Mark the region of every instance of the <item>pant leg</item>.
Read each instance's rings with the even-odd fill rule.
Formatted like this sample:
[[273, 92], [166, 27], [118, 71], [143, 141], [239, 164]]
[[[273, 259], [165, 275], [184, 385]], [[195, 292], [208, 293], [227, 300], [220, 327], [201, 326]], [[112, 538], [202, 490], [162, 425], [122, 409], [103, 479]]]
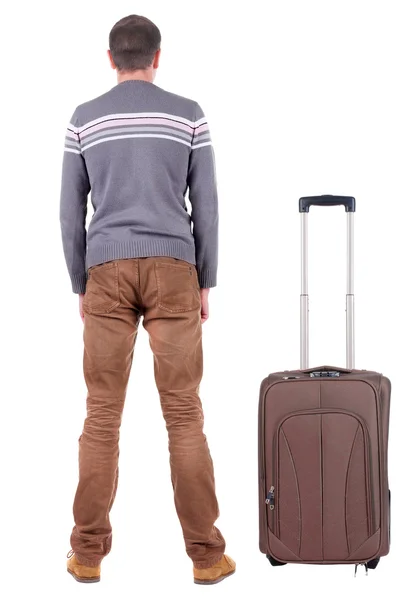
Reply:
[[168, 432], [171, 473], [176, 508], [183, 532], [187, 553], [197, 568], [206, 568], [218, 562], [225, 550], [225, 540], [214, 524], [220, 513], [216, 496], [213, 464], [206, 437], [203, 432], [204, 417], [199, 392], [199, 387], [203, 371], [202, 332], [200, 313], [200, 296], [197, 275], [194, 267], [185, 262], [167, 258], [143, 260], [145, 275], [142, 296], [144, 311], [143, 325], [148, 332], [154, 357], [155, 378], [159, 393], [162, 409]]
[[88, 391], [87, 400], [87, 415], [79, 442], [79, 481], [73, 507], [75, 524], [71, 536], [71, 545], [80, 562], [89, 566], [96, 566], [110, 550], [112, 537], [109, 513], [114, 501], [118, 483], [119, 433], [127, 386], [132, 362], [139, 315], [136, 309], [126, 303], [118, 301], [119, 293], [118, 270], [99, 266], [97, 271], [93, 273], [90, 288], [88, 281], [85, 299], [84, 346], [84, 375]]

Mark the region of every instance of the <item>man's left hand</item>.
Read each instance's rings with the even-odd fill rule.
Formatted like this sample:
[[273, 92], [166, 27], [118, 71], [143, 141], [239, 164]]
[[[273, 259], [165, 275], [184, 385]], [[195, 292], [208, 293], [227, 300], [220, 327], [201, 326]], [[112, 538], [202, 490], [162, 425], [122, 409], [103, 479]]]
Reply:
[[201, 323], [203, 324], [209, 317], [209, 298], [208, 300], [210, 288], [203, 288], [205, 289], [200, 289], [201, 303]]
[[79, 294], [79, 310], [80, 316], [84, 324], [84, 317], [83, 304], [84, 294]]

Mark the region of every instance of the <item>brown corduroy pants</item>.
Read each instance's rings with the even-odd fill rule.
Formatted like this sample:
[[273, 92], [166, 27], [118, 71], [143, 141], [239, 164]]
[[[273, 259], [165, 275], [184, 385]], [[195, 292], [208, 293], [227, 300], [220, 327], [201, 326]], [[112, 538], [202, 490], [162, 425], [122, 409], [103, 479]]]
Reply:
[[172, 483], [176, 508], [183, 532], [187, 553], [197, 568], [206, 568], [219, 561], [225, 549], [224, 538], [214, 524], [219, 514], [215, 490], [213, 465], [203, 427], [202, 405], [198, 394], [203, 366], [199, 284], [195, 267], [187, 262], [168, 257], [126, 258], [90, 267], [84, 301], [84, 372], [87, 388], [87, 415], [79, 442], [79, 482], [74, 502], [74, 526], [71, 536], [71, 545], [80, 562], [94, 567], [110, 552], [112, 536], [109, 514], [115, 498], [118, 480], [119, 432], [139, 321], [142, 316], [154, 356], [155, 377], [168, 434]]

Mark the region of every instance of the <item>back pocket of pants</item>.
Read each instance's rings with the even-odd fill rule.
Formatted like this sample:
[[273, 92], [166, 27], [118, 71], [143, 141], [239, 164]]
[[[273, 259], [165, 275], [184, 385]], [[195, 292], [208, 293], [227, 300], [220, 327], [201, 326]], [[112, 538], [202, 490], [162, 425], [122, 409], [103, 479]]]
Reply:
[[88, 278], [86, 287], [86, 291], [83, 302], [83, 307], [84, 311], [93, 314], [105, 314], [109, 313], [120, 304], [120, 300], [118, 274], [118, 262], [111, 261], [90, 268], [88, 272]]
[[156, 262], [155, 267], [157, 287], [157, 307], [173, 313], [190, 311], [199, 309], [201, 304], [197, 274], [195, 267], [189, 263], [172, 259], [167, 262]]

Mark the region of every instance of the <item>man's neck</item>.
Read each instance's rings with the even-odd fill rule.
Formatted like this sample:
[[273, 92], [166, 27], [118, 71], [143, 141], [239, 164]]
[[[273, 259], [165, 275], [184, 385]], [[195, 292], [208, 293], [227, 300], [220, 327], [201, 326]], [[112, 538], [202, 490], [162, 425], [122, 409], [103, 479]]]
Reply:
[[139, 70], [132, 72], [127, 73], [123, 73], [117, 72], [117, 82], [120, 83], [130, 80], [139, 80], [146, 81], [152, 83], [154, 79], [152, 69], [145, 70]]

